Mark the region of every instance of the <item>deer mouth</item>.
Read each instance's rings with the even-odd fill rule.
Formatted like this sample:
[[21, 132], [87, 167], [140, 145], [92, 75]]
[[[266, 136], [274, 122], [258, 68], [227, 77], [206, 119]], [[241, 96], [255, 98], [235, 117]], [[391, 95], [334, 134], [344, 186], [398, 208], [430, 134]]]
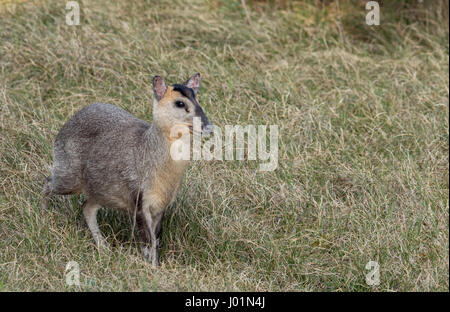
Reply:
[[213, 125], [210, 123], [207, 124], [203, 126], [202, 127], [202, 133], [204, 137], [209, 137], [214, 130], [214, 125]]
[[213, 131], [214, 127], [212, 124], [208, 123], [207, 125], [203, 125], [203, 123], [200, 131], [194, 129], [193, 125], [189, 125], [188, 127], [191, 134], [200, 134], [204, 137], [209, 137], [209, 136]]
[[191, 125], [189, 126], [188, 127], [190, 134], [195, 135], [201, 135], [202, 133], [201, 129], [199, 132], [198, 129], [193, 129], [195, 128]]

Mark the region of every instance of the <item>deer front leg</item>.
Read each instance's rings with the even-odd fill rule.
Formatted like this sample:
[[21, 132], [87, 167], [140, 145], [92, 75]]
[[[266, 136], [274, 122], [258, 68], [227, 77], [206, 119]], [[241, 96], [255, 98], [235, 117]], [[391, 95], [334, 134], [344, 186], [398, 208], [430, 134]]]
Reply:
[[141, 238], [144, 244], [143, 249], [143, 253], [146, 260], [156, 267], [159, 266], [159, 246], [162, 224], [163, 212], [154, 213], [152, 214], [150, 205], [149, 207], [143, 207], [142, 212], [137, 214], [137, 220], [139, 228]]

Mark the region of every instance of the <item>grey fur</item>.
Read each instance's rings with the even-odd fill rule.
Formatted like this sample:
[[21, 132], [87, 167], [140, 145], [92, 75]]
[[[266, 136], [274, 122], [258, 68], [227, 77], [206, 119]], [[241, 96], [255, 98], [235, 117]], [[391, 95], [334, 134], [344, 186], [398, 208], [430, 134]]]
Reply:
[[[158, 172], [172, 164], [169, 153], [170, 143], [163, 129], [155, 119], [153, 125], [137, 118], [121, 108], [109, 104], [95, 103], [80, 110], [62, 127], [55, 140], [53, 153], [54, 163], [51, 175], [46, 180], [44, 186], [44, 206], [46, 206], [48, 197], [52, 195], [84, 194], [86, 201], [83, 207], [83, 214], [97, 244], [104, 247], [105, 242], [98, 228], [96, 214], [99, 206], [122, 209], [135, 213], [144, 243], [144, 254], [155, 265], [159, 265], [158, 254], [162, 218], [167, 207], [175, 197], [186, 167], [182, 166], [173, 176], [176, 181], [164, 181], [158, 189], [160, 193], [154, 191], [158, 186]], [[152, 202], [155, 196], [171, 199], [158, 202]], [[161, 197], [160, 194], [168, 194]]]

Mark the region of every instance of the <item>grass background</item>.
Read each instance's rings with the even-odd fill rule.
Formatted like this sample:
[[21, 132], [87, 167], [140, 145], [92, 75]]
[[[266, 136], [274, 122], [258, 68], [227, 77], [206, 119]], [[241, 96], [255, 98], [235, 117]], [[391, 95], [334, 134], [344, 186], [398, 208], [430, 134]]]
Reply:
[[[449, 195], [448, 152], [449, 75], [448, 1], [381, 1], [381, 26], [365, 25], [365, 1], [246, 1], [246, 12], [241, 1], [210, 0], [180, 1], [80, 1], [81, 17], [80, 26], [67, 26], [64, 1], [2, 1], [0, 10], [0, 291], [72, 290], [137, 291], [199, 291], [449, 291]], [[279, 168], [273, 172], [258, 172], [258, 161], [192, 162], [176, 201], [165, 217], [160, 268], [152, 270], [142, 258], [133, 234], [130, 216], [106, 209], [100, 211], [98, 222], [112, 247], [110, 252], [98, 252], [83, 221], [78, 197], [70, 196], [54, 198], [50, 211], [41, 210], [39, 203], [42, 180], [52, 164], [52, 142], [63, 123], [80, 108], [96, 101], [113, 103], [150, 122], [152, 96], [151, 77], [159, 74], [169, 83], [181, 82], [198, 70], [204, 77], [199, 100], [211, 121], [222, 128], [227, 124], [277, 124], [279, 128]], [[64, 271], [67, 261], [78, 261], [81, 271], [81, 287], [66, 287]], [[367, 286], [365, 263], [373, 260], [380, 264], [380, 286]]]

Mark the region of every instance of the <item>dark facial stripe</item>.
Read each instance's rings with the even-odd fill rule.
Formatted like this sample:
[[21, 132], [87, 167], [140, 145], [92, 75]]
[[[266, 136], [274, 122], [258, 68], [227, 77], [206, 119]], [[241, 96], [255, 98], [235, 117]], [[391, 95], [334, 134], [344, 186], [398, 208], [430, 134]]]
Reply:
[[201, 107], [197, 104], [195, 107], [196, 116], [200, 117], [202, 122], [202, 125], [203, 127], [210, 124], [209, 120], [208, 119], [204, 113]]
[[195, 104], [197, 104], [197, 102], [195, 98], [195, 94], [193, 90], [183, 85], [178, 84], [174, 84], [173, 87], [173, 91], [177, 91], [181, 93], [184, 97], [188, 98], [189, 100]]

